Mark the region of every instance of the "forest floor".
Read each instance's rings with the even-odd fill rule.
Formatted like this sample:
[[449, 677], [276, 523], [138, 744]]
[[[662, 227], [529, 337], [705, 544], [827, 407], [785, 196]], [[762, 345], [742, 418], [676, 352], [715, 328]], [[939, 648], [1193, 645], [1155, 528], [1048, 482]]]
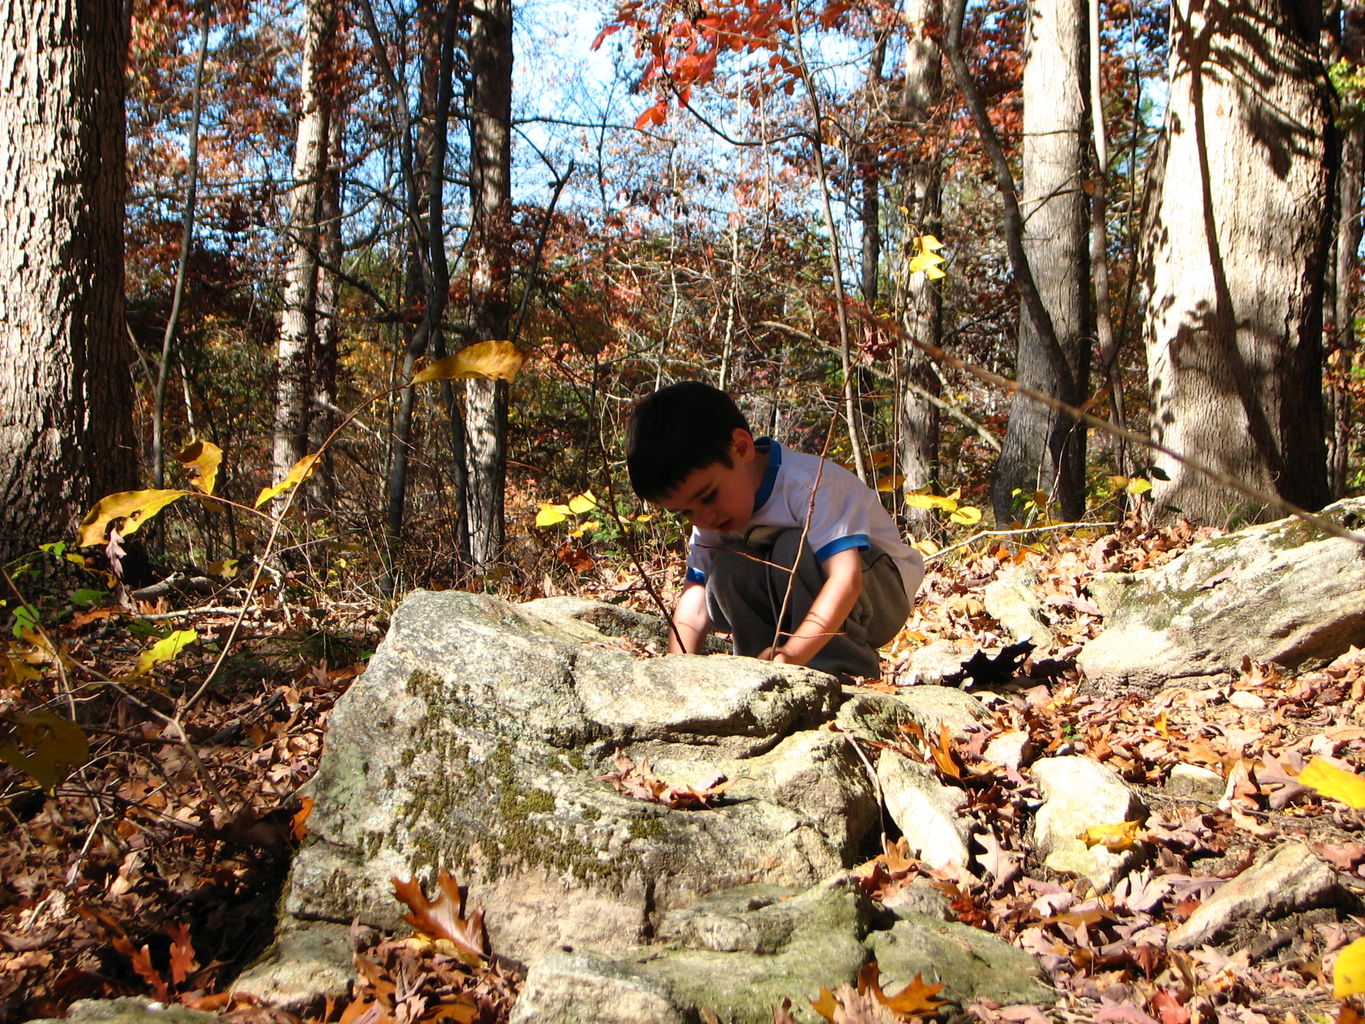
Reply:
[[[1331, 666], [1293, 679], [1249, 662], [1234, 683], [1209, 690], [1171, 689], [1153, 695], [1093, 692], [1077, 676], [1073, 656], [1101, 624], [1084, 588], [1094, 572], [1158, 565], [1192, 541], [1190, 528], [1056, 536], [1043, 547], [989, 538], [932, 562], [913, 617], [890, 651], [881, 688], [894, 690], [914, 649], [937, 638], [958, 641], [966, 654], [1008, 643], [984, 608], [982, 589], [1006, 565], [1025, 561], [1041, 577], [1059, 641], [1005, 678], [975, 682], [995, 717], [988, 727], [957, 742], [906, 736], [907, 748], [963, 789], [980, 838], [972, 866], [933, 873], [893, 841], [856, 871], [868, 893], [881, 897], [926, 876], [948, 894], [958, 919], [999, 933], [1039, 958], [1061, 994], [1053, 1010], [975, 1005], [953, 1011], [960, 1019], [1027, 1024], [1043, 1020], [1150, 1023], [1358, 1021], [1355, 1005], [1331, 997], [1335, 954], [1365, 929], [1356, 901], [1365, 887], [1365, 843], [1361, 814], [1302, 787], [1294, 776], [1313, 755], [1365, 762], [1365, 653], [1353, 651]], [[307, 828], [307, 806], [295, 793], [316, 769], [330, 711], [381, 636], [382, 624], [364, 608], [260, 599], [235, 633], [230, 594], [202, 600], [175, 594], [139, 607], [76, 610], [8, 643], [0, 660], [0, 709], [17, 728], [17, 745], [0, 744], [0, 912], [0, 1024], [59, 1014], [75, 999], [136, 994], [221, 1012], [234, 1021], [288, 1024], [294, 1017], [223, 995], [223, 987], [268, 943], [288, 859]], [[1115, 768], [1152, 809], [1134, 833], [1154, 854], [1112, 893], [1099, 895], [1038, 865], [1017, 823], [1020, 806], [1037, 796], [1024, 776], [979, 760], [986, 742], [1004, 732], [1025, 732], [1035, 754], [1081, 753]], [[383, 941], [360, 956], [352, 999], [320, 1009], [311, 1020], [366, 1024], [505, 1020], [518, 983], [505, 970], [440, 941], [442, 924], [429, 924], [427, 941]], [[1268, 931], [1185, 952], [1166, 948], [1165, 936], [1217, 886], [1271, 848], [1301, 841], [1340, 872], [1352, 901], [1297, 912]], [[1175, 763], [1207, 766], [1229, 780], [1217, 806], [1170, 797], [1162, 783]], [[933, 1019], [931, 1009], [897, 1011], [846, 992], [829, 996], [817, 1009], [842, 1022]], [[644, 605], [639, 579], [624, 571], [580, 594]], [[192, 627], [196, 642], [159, 659], [145, 652]], [[84, 737], [60, 725], [76, 717]]]

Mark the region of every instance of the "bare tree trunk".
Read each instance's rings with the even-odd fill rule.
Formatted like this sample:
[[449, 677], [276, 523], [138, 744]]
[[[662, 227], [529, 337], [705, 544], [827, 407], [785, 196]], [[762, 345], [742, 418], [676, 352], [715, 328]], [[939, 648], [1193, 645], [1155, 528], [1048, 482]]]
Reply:
[[[340, 271], [344, 257], [342, 238], [341, 168], [343, 164], [345, 105], [342, 97], [334, 93], [328, 119], [327, 165], [323, 175], [319, 231], [320, 262], [316, 300], [316, 344], [312, 364], [313, 404], [307, 450], [317, 451], [338, 424], [338, 387], [340, 324]], [[324, 455], [322, 471], [310, 477], [311, 495], [315, 502], [333, 510], [336, 506], [337, 491], [333, 453], [329, 448]]]
[[[942, 22], [942, 0], [908, 0], [902, 16], [907, 30], [904, 90], [900, 115], [906, 129], [918, 136], [920, 155], [911, 165], [904, 176], [902, 204], [906, 209], [906, 248], [915, 237], [941, 233], [941, 170], [938, 141], [931, 123], [943, 93], [942, 57], [929, 32]], [[907, 490], [937, 485], [940, 413], [929, 397], [939, 394], [939, 379], [926, 353], [911, 344], [901, 344], [897, 355], [902, 385], [898, 395], [898, 457]], [[941, 296], [924, 274], [908, 274], [909, 251], [903, 252], [897, 313], [909, 337], [938, 347], [942, 340]], [[930, 510], [904, 509], [906, 524], [922, 538], [932, 524]]]
[[[1093, 333], [1089, 299], [1088, 215], [1083, 184], [1086, 168], [1087, 5], [1084, 0], [1031, 0], [1026, 29], [1026, 61], [1023, 79], [1023, 159], [1021, 209], [1024, 219], [1023, 248], [1069, 371], [1059, 375], [1028, 311], [1021, 310], [1016, 363], [1017, 381], [1074, 406], [1084, 401]], [[1085, 428], [1023, 396], [1016, 396], [992, 487], [992, 501], [998, 523], [1015, 519], [1014, 493], [1042, 490], [1059, 502], [1064, 519], [1079, 519], [1085, 508]]]
[[[513, 58], [512, 11], [510, 0], [470, 0], [471, 21], [469, 47], [471, 124], [470, 183], [473, 217], [469, 247], [472, 341], [506, 340], [512, 311], [511, 292], [512, 220], [510, 131]], [[507, 382], [470, 380], [465, 388], [469, 455], [471, 552], [475, 566], [489, 567], [501, 556], [504, 540], [504, 497], [508, 403]]]
[[8, 148], [0, 167], [0, 319], [0, 558], [12, 557], [46, 541], [61, 539], [95, 499], [135, 485], [136, 467], [132, 422], [132, 390], [123, 320], [123, 210], [125, 179], [124, 69], [129, 25], [119, 0], [32, 0], [11, 7], [0, 25], [0, 66], [7, 68], [0, 90], [0, 123], [4, 123]]
[[[1355, 272], [1358, 264], [1358, 251], [1362, 238], [1362, 189], [1365, 184], [1365, 124], [1357, 116], [1339, 125], [1339, 172], [1337, 181], [1332, 262], [1326, 306], [1328, 336], [1334, 341], [1340, 368], [1350, 368], [1356, 348], [1353, 305]], [[1326, 392], [1328, 425], [1327, 448], [1329, 491], [1333, 498], [1345, 497], [1348, 489], [1352, 399], [1346, 388], [1331, 385]], [[1358, 65], [1364, 59], [1365, 39], [1361, 37], [1365, 13], [1355, 9], [1343, 10], [1342, 3], [1331, 3], [1323, 42], [1330, 62], [1344, 58]]]
[[273, 431], [273, 473], [278, 480], [306, 453], [315, 387], [312, 360], [317, 332], [317, 306], [322, 210], [328, 164], [329, 118], [331, 107], [327, 63], [334, 41], [336, 18], [334, 0], [307, 0], [304, 9], [303, 54], [300, 87], [300, 117], [297, 130], [288, 230], [290, 247], [277, 352], [277, 377]]
[[[1316, 510], [1327, 501], [1321, 373], [1322, 297], [1328, 257], [1334, 177], [1330, 90], [1319, 56], [1321, 15], [1317, 6], [1288, 0], [1264, 0], [1253, 9], [1244, 3], [1177, 0], [1172, 5], [1169, 103], [1162, 139], [1166, 154], [1145, 227], [1145, 262], [1149, 299], [1146, 334], [1154, 440], [1302, 507]], [[1221, 525], [1230, 519], [1262, 519], [1269, 510], [1246, 507], [1237, 493], [1216, 487], [1166, 456], [1157, 462], [1171, 479], [1153, 487], [1156, 507], [1174, 506], [1193, 518]]]

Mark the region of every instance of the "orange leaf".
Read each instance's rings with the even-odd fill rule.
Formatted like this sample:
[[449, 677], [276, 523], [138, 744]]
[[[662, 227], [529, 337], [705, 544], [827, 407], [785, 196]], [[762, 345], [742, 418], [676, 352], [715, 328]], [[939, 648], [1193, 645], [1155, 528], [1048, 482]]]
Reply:
[[437, 880], [440, 895], [434, 903], [427, 899], [415, 876], [405, 883], [394, 877], [392, 881], [396, 897], [414, 912], [403, 917], [420, 933], [432, 939], [445, 939], [451, 942], [457, 949], [481, 962], [487, 958], [488, 945], [481, 911], [476, 911], [466, 919], [463, 915], [464, 903], [457, 880], [442, 868]]
[[182, 922], [167, 926], [166, 931], [171, 938], [170, 953], [170, 966], [172, 982], [177, 986], [184, 983], [198, 967], [188, 926]]

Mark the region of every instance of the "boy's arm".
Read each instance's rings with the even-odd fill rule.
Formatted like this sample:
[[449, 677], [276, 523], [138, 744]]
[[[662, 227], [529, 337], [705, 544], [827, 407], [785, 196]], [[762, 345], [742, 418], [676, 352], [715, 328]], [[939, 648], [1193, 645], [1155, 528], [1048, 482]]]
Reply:
[[706, 586], [698, 583], [689, 583], [684, 586], [671, 620], [675, 628], [669, 630], [668, 653], [701, 653], [705, 639], [709, 632], [711, 624], [706, 602]]
[[826, 578], [807, 615], [791, 636], [779, 648], [768, 648], [760, 657], [784, 664], [805, 665], [840, 631], [861, 594], [863, 585], [861, 550], [850, 548], [834, 554], [822, 563]]

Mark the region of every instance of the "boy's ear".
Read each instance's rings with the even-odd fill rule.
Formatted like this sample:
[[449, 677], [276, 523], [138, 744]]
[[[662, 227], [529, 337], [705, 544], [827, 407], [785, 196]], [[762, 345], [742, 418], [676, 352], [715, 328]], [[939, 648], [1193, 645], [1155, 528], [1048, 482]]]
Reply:
[[732, 433], [731, 450], [736, 461], [742, 463], [750, 461], [755, 455], [755, 447], [753, 435], [750, 431], [736, 427]]

